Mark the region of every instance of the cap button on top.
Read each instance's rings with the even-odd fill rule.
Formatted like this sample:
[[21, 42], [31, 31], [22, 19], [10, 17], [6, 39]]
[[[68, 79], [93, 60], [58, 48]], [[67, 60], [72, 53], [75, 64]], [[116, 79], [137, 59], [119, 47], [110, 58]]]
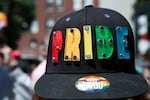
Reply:
[[93, 5], [88, 5], [86, 6], [84, 7], [86, 8], [93, 8]]

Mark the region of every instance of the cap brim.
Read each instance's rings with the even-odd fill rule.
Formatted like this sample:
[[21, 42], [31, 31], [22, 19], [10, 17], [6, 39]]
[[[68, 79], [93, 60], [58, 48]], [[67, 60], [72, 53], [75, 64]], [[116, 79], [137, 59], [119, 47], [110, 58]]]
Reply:
[[93, 75], [93, 74], [46, 74], [44, 75], [40, 78], [35, 86], [35, 93], [39, 96], [44, 98], [55, 99], [112, 99], [123, 98], [132, 97], [143, 94], [147, 89], [147, 84], [146, 82], [141, 75], [135, 74], [116, 73], [102, 73], [98, 74], [94, 74], [95, 75], [101, 76], [106, 78], [110, 83], [110, 87], [106, 90], [102, 92], [86, 93], [88, 92], [79, 91], [75, 86], [75, 84], [79, 78], [86, 76]]

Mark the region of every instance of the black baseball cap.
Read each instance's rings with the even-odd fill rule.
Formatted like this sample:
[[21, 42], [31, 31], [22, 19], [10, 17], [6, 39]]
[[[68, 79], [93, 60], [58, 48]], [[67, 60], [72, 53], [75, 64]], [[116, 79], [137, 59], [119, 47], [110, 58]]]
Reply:
[[134, 60], [135, 54], [134, 43], [134, 39], [132, 30], [127, 20], [119, 13], [115, 11], [109, 9], [101, 8], [96, 8], [90, 5], [80, 10], [67, 15], [63, 17], [58, 20], [53, 28], [50, 36], [49, 43], [47, 61], [45, 74], [39, 79], [35, 86], [35, 94], [41, 97], [49, 99], [111, 99], [116, 99], [133, 97], [144, 94], [148, 87], [146, 82], [142, 76], [136, 73], [135, 69]]

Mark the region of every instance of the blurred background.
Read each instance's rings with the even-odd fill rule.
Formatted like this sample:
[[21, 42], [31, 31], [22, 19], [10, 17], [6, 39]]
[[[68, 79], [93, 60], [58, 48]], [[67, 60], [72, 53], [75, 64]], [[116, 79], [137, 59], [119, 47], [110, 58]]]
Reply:
[[[55, 24], [55, 22], [63, 16], [72, 12], [75, 11], [82, 9], [84, 6], [89, 5], [94, 5], [95, 7], [99, 7], [112, 9], [117, 11], [123, 15], [129, 22], [133, 30], [135, 38], [136, 58], [135, 62], [136, 66], [136, 71], [144, 76], [149, 83], [150, 79], [150, 70], [149, 72], [150, 66], [149, 64], [150, 60], [150, 49], [149, 51], [150, 45], [150, 33], [149, 35], [150, 29], [150, 0], [23, 0], [25, 1], [19, 0], [0, 0], [0, 47], [2, 54], [3, 52], [5, 57], [4, 61], [4, 65], [9, 65], [10, 60], [6, 61], [5, 60], [7, 57], [9, 60], [9, 55], [13, 50], [17, 50], [20, 51], [19, 56], [21, 60], [21, 64], [23, 71], [29, 75], [31, 77], [32, 72], [45, 58], [44, 54], [43, 53], [44, 48], [46, 48], [50, 33], [52, 28]], [[4, 47], [8, 47], [6, 48], [4, 50]], [[144, 73], [145, 70], [146, 76]], [[19, 99], [22, 100], [24, 99]]]
[[36, 59], [41, 60], [40, 56], [39, 51], [42, 47], [44, 45], [43, 42], [44, 38], [48, 37], [52, 28], [57, 20], [63, 16], [74, 11], [79, 10], [85, 6], [91, 4], [97, 7], [107, 8], [115, 10], [121, 13], [129, 22], [135, 34], [134, 34], [136, 38], [136, 49], [137, 53], [139, 53], [144, 54], [149, 47], [149, 33], [148, 35], [149, 28], [149, 24], [150, 1], [148, 0], [125, 0], [127, 1], [113, 0], [27, 0], [23, 2], [20, 0], [0, 0], [0, 37], [5, 39], [7, 44], [13, 49], [19, 49], [21, 52], [21, 58], [26, 59]]
[[[137, 40], [137, 52], [143, 54], [149, 47], [148, 41], [149, 39], [148, 31], [149, 27], [148, 25], [149, 21], [148, 20], [150, 8], [150, 1], [148, 0], [127, 0], [123, 1], [117, 0], [68, 0], [27, 0], [23, 2], [20, 0], [0, 0], [0, 37], [5, 38], [8, 45], [13, 49], [19, 49], [21, 52], [21, 58], [26, 59], [41, 59], [39, 53], [40, 48], [42, 48], [43, 44], [43, 39], [49, 36], [51, 30], [57, 20], [63, 16], [74, 11], [79, 10], [85, 6], [91, 4], [97, 7], [107, 8], [115, 10], [119, 12], [124, 16], [125, 16], [131, 25], [132, 29], [134, 30], [135, 36]], [[142, 45], [143, 41], [145, 45]]]

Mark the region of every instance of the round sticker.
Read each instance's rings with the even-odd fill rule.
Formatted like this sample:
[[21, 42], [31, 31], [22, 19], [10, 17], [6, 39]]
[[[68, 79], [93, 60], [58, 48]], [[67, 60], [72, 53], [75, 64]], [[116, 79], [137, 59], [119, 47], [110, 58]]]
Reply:
[[99, 76], [87, 76], [83, 77], [77, 80], [77, 82], [75, 84], [76, 88], [81, 91], [86, 92], [100, 92], [104, 91], [110, 87], [110, 83], [106, 78]]

